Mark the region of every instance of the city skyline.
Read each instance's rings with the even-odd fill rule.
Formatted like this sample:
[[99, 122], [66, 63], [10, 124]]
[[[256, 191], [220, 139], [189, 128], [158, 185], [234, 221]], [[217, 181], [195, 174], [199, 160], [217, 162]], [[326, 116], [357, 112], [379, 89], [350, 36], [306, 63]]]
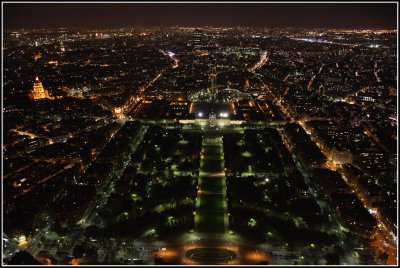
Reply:
[[224, 3], [95, 3], [9, 3], [5, 2], [4, 7], [4, 29], [70, 27], [99, 28], [103, 27], [108, 28], [143, 26], [149, 27], [154, 26], [220, 26], [224, 27], [232, 26], [269, 27], [346, 28], [370, 28], [393, 29], [397, 28], [396, 19], [396, 12], [397, 6], [396, 2], [382, 3], [278, 3], [242, 3], [238, 2]]
[[[392, 25], [398, 18], [392, 14], [396, 5], [332, 4], [275, 4], [182, 4], [33, 4], [29, 5], [7, 4], [3, 26], [28, 25], [36, 29], [23, 28], [3, 31], [2, 50], [2, 230], [2, 264], [93, 265], [299, 265], [397, 265], [398, 258], [398, 29], [382, 29], [382, 25]], [[297, 27], [265, 27], [266, 20], [271, 25], [284, 21]], [[196, 25], [176, 26], [176, 22]]]

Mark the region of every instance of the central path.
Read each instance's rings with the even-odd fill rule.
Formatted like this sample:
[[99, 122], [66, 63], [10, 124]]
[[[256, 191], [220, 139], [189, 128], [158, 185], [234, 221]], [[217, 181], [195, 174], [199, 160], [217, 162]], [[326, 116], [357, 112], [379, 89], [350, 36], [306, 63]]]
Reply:
[[203, 137], [201, 161], [200, 162], [200, 168], [199, 185], [197, 198], [195, 222], [195, 228], [197, 233], [223, 234], [228, 230], [228, 221], [226, 197], [226, 188], [224, 168], [224, 159], [222, 135], [205, 132]]

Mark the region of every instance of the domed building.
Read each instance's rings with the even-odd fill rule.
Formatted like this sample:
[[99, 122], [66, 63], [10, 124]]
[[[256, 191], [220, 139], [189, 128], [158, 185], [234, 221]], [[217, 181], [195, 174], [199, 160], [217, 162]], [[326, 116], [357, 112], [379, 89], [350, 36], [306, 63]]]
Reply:
[[31, 91], [30, 97], [35, 100], [40, 99], [50, 99], [50, 97], [48, 93], [44, 88], [42, 83], [39, 79], [37, 75], [36, 77], [33, 86], [32, 93]]

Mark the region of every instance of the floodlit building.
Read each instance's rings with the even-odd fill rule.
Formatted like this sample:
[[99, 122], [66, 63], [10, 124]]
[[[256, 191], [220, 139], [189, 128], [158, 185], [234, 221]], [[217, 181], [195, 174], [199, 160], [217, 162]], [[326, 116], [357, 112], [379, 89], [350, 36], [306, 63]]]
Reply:
[[43, 99], [48, 98], [46, 99], [51, 99], [51, 98], [48, 93], [44, 88], [42, 83], [39, 79], [37, 75], [36, 77], [33, 86], [33, 88], [31, 94], [30, 93], [31, 98], [35, 100], [39, 99]]
[[353, 156], [351, 152], [343, 150], [343, 151], [336, 149], [336, 147], [334, 147], [330, 152], [330, 156], [333, 161], [337, 164], [343, 164], [352, 163], [353, 161]]

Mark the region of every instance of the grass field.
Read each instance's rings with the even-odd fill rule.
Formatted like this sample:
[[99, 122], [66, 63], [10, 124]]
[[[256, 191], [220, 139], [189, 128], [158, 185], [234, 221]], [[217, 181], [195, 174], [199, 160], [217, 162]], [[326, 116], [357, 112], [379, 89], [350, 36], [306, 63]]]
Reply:
[[214, 212], [208, 211], [204, 211], [200, 213], [199, 212], [197, 227], [197, 231], [203, 233], [224, 233], [225, 231], [224, 218], [224, 212], [220, 212], [218, 211]]
[[225, 233], [225, 225], [224, 220], [226, 212], [224, 206], [225, 198], [223, 194], [223, 183], [224, 177], [215, 174], [220, 174], [223, 170], [223, 151], [221, 142], [216, 139], [215, 142], [207, 142], [207, 144], [203, 144], [203, 156], [201, 164], [201, 172], [209, 174], [206, 176], [201, 176], [199, 182], [199, 190], [201, 190], [198, 196], [199, 200], [197, 211], [197, 231], [207, 233]]
[[222, 181], [220, 177], [206, 177], [206, 176], [201, 178], [201, 187], [203, 191], [218, 192], [222, 187]]
[[223, 203], [224, 199], [221, 193], [217, 195], [215, 194], [202, 194], [200, 198], [200, 205], [199, 209], [202, 210], [212, 210], [223, 211]]

